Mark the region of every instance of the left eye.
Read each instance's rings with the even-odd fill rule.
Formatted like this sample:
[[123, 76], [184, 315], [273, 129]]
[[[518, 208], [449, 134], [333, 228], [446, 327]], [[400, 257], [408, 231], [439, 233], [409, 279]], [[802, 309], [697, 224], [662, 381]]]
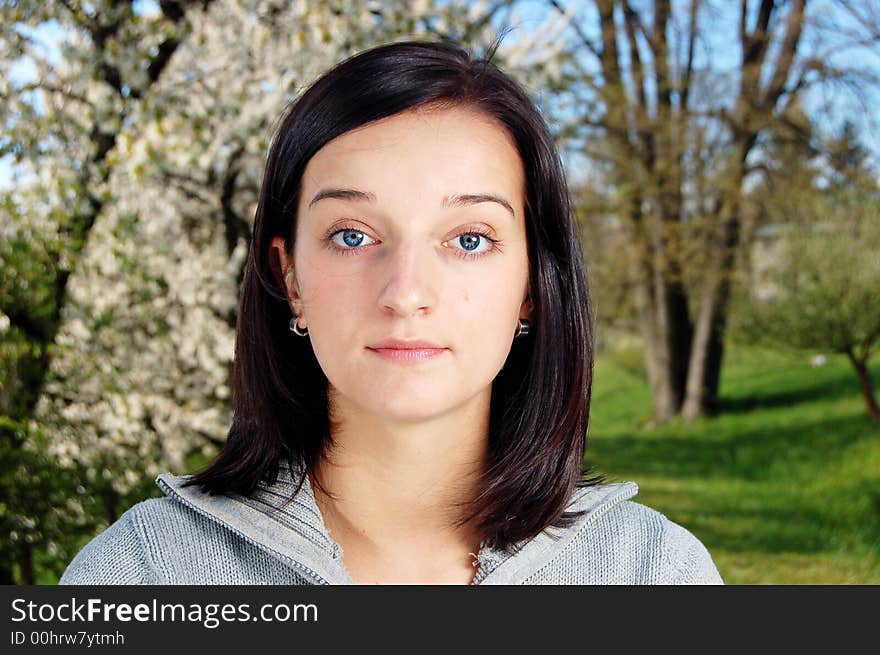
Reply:
[[485, 242], [489, 241], [489, 237], [480, 233], [468, 232], [455, 237], [452, 241], [456, 241], [465, 246], [465, 250], [468, 252], [474, 252], [481, 240]]
[[[346, 228], [332, 233], [329, 238], [333, 243], [342, 246], [345, 250], [349, 249], [343, 247], [347, 245], [353, 248], [359, 247], [363, 245], [361, 242], [351, 243], [350, 240], [355, 240], [358, 238], [351, 239], [351, 235], [361, 235], [361, 238], [365, 237], [368, 238], [362, 231]], [[335, 240], [336, 235], [342, 234], [344, 244], [339, 244]]]

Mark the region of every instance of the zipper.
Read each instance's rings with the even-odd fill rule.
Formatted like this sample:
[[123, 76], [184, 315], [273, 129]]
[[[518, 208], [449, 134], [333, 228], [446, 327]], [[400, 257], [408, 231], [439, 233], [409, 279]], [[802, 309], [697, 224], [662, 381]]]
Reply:
[[292, 558], [262, 543], [258, 542], [226, 522], [194, 504], [180, 494], [165, 481], [157, 478], [156, 482], [163, 491], [174, 499], [198, 513], [225, 527], [249, 543], [290, 564], [294, 568], [304, 573], [306, 577], [312, 579], [316, 585], [330, 585], [327, 581], [316, 572]]
[[474, 586], [480, 585], [485, 578], [501, 564], [514, 555], [513, 554], [506, 558], [494, 561], [494, 565], [490, 568], [487, 567], [488, 562], [483, 561], [478, 555], [479, 567], [475, 576], [470, 584]]

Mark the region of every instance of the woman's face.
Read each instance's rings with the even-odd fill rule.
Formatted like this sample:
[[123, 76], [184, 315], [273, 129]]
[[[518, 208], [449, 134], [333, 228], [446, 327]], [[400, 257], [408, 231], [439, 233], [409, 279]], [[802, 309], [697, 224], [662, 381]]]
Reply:
[[[516, 148], [504, 128], [472, 109], [417, 109], [386, 118], [341, 135], [324, 146], [309, 160], [303, 175], [293, 258], [285, 257], [283, 239], [274, 239], [292, 306], [301, 327], [308, 327], [313, 350], [330, 384], [331, 399], [342, 397], [347, 405], [397, 421], [421, 421], [483, 399], [488, 407], [492, 381], [508, 357], [519, 317], [532, 318], [529, 297], [529, 267], [524, 214], [524, 169]], [[372, 347], [385, 338], [428, 340], [446, 349], [439, 355], [412, 364], [381, 357]]]

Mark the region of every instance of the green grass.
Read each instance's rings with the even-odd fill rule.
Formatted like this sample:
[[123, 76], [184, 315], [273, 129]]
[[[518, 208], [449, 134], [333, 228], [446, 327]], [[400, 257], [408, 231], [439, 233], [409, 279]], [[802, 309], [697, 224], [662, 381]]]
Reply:
[[[633, 480], [639, 484], [640, 494], [634, 499], [659, 511], [694, 532], [708, 548], [726, 583], [880, 583], [880, 426], [869, 422], [851, 365], [842, 357], [830, 356], [826, 367], [811, 368], [808, 355], [795, 356], [754, 348], [732, 346], [725, 351], [721, 383], [722, 413], [689, 423], [678, 420], [653, 428], [646, 428], [650, 414], [650, 398], [644, 377], [635, 364], [641, 355], [634, 351], [602, 354], [597, 362], [586, 460], [614, 480]], [[875, 383], [880, 380], [880, 364], [875, 356], [870, 368]]]

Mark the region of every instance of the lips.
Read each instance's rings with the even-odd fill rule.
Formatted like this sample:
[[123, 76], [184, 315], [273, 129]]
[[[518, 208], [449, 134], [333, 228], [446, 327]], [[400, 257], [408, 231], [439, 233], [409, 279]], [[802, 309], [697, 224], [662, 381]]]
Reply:
[[410, 339], [386, 338], [367, 347], [374, 350], [386, 349], [391, 350], [443, 350], [445, 347], [431, 341], [422, 339]]
[[366, 348], [387, 361], [399, 364], [414, 365], [431, 360], [437, 359], [447, 352], [447, 348], [429, 340], [419, 339], [386, 338]]

